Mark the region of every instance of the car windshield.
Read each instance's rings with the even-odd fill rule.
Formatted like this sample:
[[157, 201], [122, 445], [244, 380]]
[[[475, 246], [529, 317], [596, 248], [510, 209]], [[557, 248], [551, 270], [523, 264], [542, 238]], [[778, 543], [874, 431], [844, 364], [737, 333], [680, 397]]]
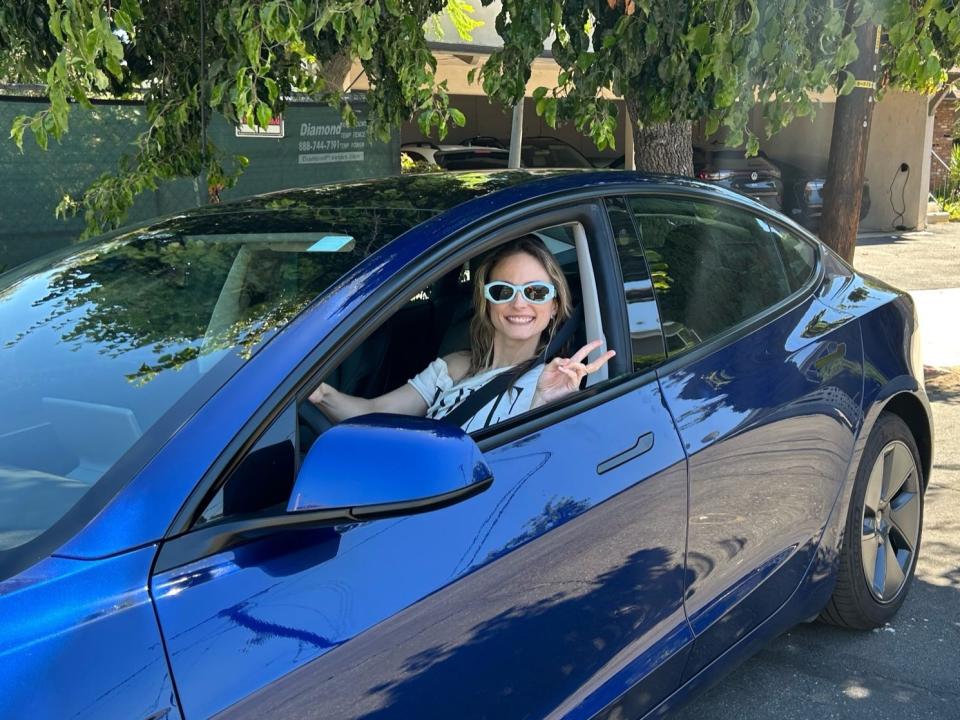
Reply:
[[0, 403], [5, 411], [0, 416], [0, 551], [30, 541], [57, 520], [183, 395], [223, 359], [234, 369], [323, 290], [366, 256], [405, 230], [435, 214], [436, 210], [347, 207], [328, 209], [280, 207], [182, 217], [83, 247], [71, 254], [8, 275], [0, 280]]

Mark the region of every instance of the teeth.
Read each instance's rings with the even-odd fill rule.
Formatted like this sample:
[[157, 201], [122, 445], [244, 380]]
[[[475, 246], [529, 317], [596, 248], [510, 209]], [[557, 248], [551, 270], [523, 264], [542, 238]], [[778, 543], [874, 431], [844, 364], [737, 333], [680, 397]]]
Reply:
[[531, 322], [535, 319], [531, 317], [521, 316], [507, 316], [507, 321], [514, 323], [521, 323], [526, 324]]

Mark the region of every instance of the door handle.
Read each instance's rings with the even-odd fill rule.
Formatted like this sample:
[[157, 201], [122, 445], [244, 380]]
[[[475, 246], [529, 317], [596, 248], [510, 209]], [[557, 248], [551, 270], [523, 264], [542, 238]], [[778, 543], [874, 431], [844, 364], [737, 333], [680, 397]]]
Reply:
[[597, 467], [597, 473], [602, 474], [615, 468], [646, 453], [653, 447], [654, 441], [654, 437], [652, 432], [649, 432], [639, 437], [635, 445], [623, 452], [613, 456], [599, 463]]

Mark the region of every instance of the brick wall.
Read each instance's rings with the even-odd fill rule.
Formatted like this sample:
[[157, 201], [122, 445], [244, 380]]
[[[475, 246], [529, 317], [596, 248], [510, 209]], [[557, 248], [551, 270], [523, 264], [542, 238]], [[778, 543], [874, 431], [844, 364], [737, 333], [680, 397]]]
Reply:
[[[949, 165], [952, 151], [954, 137], [953, 130], [957, 109], [958, 100], [952, 96], [946, 96], [935, 110], [932, 150]], [[946, 179], [947, 171], [941, 164], [934, 159], [931, 163], [930, 190], [935, 193], [942, 185]]]

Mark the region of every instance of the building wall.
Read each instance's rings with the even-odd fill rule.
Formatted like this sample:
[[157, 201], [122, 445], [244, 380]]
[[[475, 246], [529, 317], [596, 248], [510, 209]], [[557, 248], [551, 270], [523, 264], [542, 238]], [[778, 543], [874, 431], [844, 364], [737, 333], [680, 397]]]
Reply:
[[[935, 111], [932, 143], [933, 151], [945, 164], [949, 165], [953, 148], [954, 134], [954, 124], [956, 120], [957, 100], [954, 96], [947, 96], [940, 102]], [[934, 192], [943, 187], [948, 177], [948, 169], [934, 159], [931, 164], [930, 192]]]

